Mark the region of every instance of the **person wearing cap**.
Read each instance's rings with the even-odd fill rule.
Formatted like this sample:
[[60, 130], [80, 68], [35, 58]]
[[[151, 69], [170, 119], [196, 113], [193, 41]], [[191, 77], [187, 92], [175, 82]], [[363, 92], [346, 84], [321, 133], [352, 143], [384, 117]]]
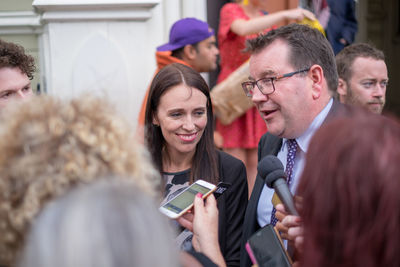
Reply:
[[[180, 63], [191, 67], [198, 72], [208, 72], [217, 68], [217, 59], [219, 52], [218, 48], [216, 46], [216, 40], [214, 32], [206, 22], [193, 18], [184, 18], [175, 22], [170, 29], [169, 42], [158, 47], [156, 53], [157, 69], [155, 74], [159, 72], [163, 67], [173, 63]], [[138, 135], [143, 135], [143, 130], [146, 106], [149, 90], [147, 90], [141, 106], [138, 121]]]

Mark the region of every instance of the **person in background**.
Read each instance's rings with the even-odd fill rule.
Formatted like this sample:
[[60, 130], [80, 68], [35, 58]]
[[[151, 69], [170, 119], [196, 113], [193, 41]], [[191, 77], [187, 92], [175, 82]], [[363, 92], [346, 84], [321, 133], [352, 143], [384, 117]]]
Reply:
[[[216, 39], [213, 31], [206, 22], [193, 18], [184, 18], [175, 22], [170, 29], [169, 42], [158, 47], [156, 53], [157, 69], [155, 73], [157, 73], [164, 67], [173, 63], [180, 63], [191, 67], [198, 72], [209, 72], [217, 68], [217, 62], [219, 51], [216, 45]], [[149, 89], [148, 89], [142, 103], [138, 123], [138, 135], [143, 137], [143, 128], [145, 121], [145, 112]]]
[[362, 107], [367, 109], [374, 113], [381, 114], [385, 103], [385, 99], [388, 82], [388, 73], [383, 52], [369, 44], [363, 43], [357, 43], [346, 47], [336, 55], [336, 61], [339, 78], [339, 82], [337, 92], [340, 101], [347, 104]]
[[0, 109], [2, 109], [14, 100], [20, 100], [31, 97], [33, 94], [31, 87], [31, 82], [35, 69], [35, 65], [34, 58], [26, 53], [23, 47], [13, 43], [4, 41], [0, 39]]
[[400, 234], [400, 197], [398, 193], [400, 189], [400, 170], [397, 165], [400, 159], [400, 122], [396, 119], [382, 116], [368, 112], [362, 111], [345, 118], [339, 119], [323, 126], [316, 133], [311, 141], [304, 170], [298, 188], [298, 194], [301, 199], [302, 207], [299, 211], [301, 218], [289, 215], [283, 220], [283, 224], [289, 228], [288, 233], [290, 238], [301, 252], [300, 261], [297, 266], [313, 266], [340, 267], [351, 266], [358, 267], [399, 266]]
[[324, 30], [327, 27], [330, 15], [330, 11], [327, 0], [300, 0], [299, 3], [300, 6], [304, 5], [309, 10], [314, 13], [317, 19], [323, 28]]
[[[194, 252], [190, 253], [179, 253], [173, 241], [173, 232], [165, 217], [157, 209], [157, 201], [125, 178], [117, 177], [104, 177], [91, 184], [80, 186], [63, 196], [53, 201], [45, 207], [33, 224], [28, 237], [18, 267], [91, 267], [104, 266], [113, 267], [136, 266], [164, 266], [168, 267], [189, 266], [203, 266], [217, 267], [208, 258], [208, 263], [204, 263], [207, 258], [204, 254]], [[217, 250], [209, 252], [214, 255], [218, 249], [218, 240], [210, 232], [217, 232], [217, 220], [214, 220], [218, 213], [215, 200], [207, 198], [205, 205], [200, 197], [195, 200], [196, 217], [194, 223], [195, 233], [199, 233], [198, 243], [206, 254], [209, 246], [212, 250], [216, 246]], [[208, 226], [213, 225], [206, 230], [202, 221], [206, 221]], [[213, 219], [213, 223], [207, 223]]]
[[[236, 3], [228, 3], [223, 6], [220, 12], [220, 20], [218, 36], [218, 42], [221, 54], [221, 61], [220, 65], [221, 69], [217, 82], [219, 83], [226, 79], [229, 75], [249, 59], [250, 55], [243, 52], [246, 40], [254, 38], [260, 33], [264, 33], [271, 29], [275, 24], [288, 20], [294, 20], [299, 21], [306, 17], [314, 20], [314, 16], [310, 11], [300, 8], [281, 11], [269, 14], [265, 12], [268, 8], [268, 1], [258, 0], [249, 0]], [[216, 126], [217, 132], [223, 137], [223, 150], [229, 154], [243, 161], [246, 167], [249, 191], [249, 195], [252, 190], [256, 176], [257, 156], [257, 144], [261, 137], [267, 130], [265, 123], [259, 115], [256, 108], [254, 107], [228, 125], [224, 125], [217, 119]]]
[[51, 200], [62, 195], [77, 185], [90, 183], [106, 175], [113, 174], [122, 176], [148, 194], [154, 197], [159, 197], [160, 176], [151, 163], [150, 156], [143, 146], [135, 141], [134, 135], [131, 127], [110, 105], [107, 101], [87, 96], [82, 97], [64, 102], [48, 96], [38, 96], [28, 101], [8, 106], [6, 112], [2, 113], [0, 128], [0, 226], [0, 265], [15, 266], [16, 260], [21, 251], [27, 232], [32, 222], [43, 207]]
[[[220, 247], [227, 266], [239, 266], [240, 244], [242, 233], [243, 221], [248, 197], [245, 166], [241, 161], [221, 151], [215, 149], [213, 137], [213, 115], [209, 88], [200, 74], [193, 69], [177, 62], [164, 67], [154, 78], [150, 90], [147, 104], [145, 122], [145, 140], [155, 165], [161, 174], [165, 185], [163, 190], [165, 201], [169, 200], [195, 181], [201, 179], [214, 184], [221, 182], [229, 183], [230, 187], [218, 200], [219, 219], [218, 234]], [[177, 242], [183, 250], [190, 250], [192, 246], [192, 234], [189, 230], [179, 231]]]
[[341, 51], [344, 47], [354, 42], [355, 36], [357, 32], [358, 28], [356, 16], [355, 12], [356, 6], [356, 0], [327, 0], [329, 5], [330, 13], [328, 24], [326, 30], [327, 37], [332, 46], [335, 55]]
[[[260, 139], [258, 154], [259, 161], [267, 155], [276, 155], [282, 163], [288, 176], [287, 183], [293, 195], [296, 191], [298, 182], [303, 169], [309, 142], [315, 131], [325, 122], [342, 115], [348, 110], [345, 106], [332, 98], [331, 91], [337, 89], [338, 79], [334, 56], [331, 46], [324, 36], [317, 30], [304, 25], [296, 24], [291, 24], [271, 31], [247, 42], [248, 49], [252, 54], [250, 60], [250, 80], [241, 84], [247, 96], [251, 98], [268, 127], [268, 132]], [[283, 230], [275, 215], [275, 209], [271, 201], [275, 191], [265, 186], [265, 178], [258, 173], [254, 188], [247, 207], [244, 224], [241, 260], [241, 267], [250, 266], [250, 259], [246, 253], [244, 246], [249, 237], [259, 229], [267, 224], [276, 225], [278, 230]]]

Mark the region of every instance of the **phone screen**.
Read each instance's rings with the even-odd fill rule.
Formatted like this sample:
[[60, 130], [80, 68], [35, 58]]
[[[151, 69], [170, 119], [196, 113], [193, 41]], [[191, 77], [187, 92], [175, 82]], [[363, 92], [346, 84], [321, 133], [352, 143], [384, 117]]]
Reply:
[[180, 194], [170, 201], [163, 205], [164, 208], [176, 213], [179, 213], [185, 209], [192, 204], [197, 193], [205, 194], [209, 192], [211, 189], [198, 184], [194, 183], [186, 189]]

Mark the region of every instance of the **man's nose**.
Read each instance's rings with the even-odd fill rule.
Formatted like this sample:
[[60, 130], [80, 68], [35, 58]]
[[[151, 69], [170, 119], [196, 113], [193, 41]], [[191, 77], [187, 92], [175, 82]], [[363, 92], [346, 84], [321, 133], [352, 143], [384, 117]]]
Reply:
[[219, 50], [217, 46], [214, 46], [215, 54], [218, 55], [219, 55]]
[[269, 97], [261, 92], [257, 86], [256, 85], [253, 91], [253, 94], [251, 99], [253, 103], [259, 103], [265, 101], [266, 101], [270, 98]]
[[22, 99], [26, 97], [26, 95], [22, 90], [18, 90], [17, 93], [20, 98], [22, 98]]
[[385, 86], [380, 84], [381, 83], [377, 83], [373, 91], [373, 96], [375, 97], [379, 97], [379, 98], [384, 96], [385, 94], [386, 87]]

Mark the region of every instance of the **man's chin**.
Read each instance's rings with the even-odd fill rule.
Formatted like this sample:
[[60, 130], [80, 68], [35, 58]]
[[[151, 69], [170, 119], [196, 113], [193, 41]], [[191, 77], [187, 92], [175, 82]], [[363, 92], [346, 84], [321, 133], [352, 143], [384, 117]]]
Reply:
[[367, 109], [373, 113], [377, 114], [381, 114], [383, 109], [383, 105], [381, 104], [369, 104], [367, 108], [369, 108]]
[[283, 133], [282, 129], [273, 123], [267, 124], [269, 123], [266, 123], [267, 127], [267, 131], [271, 134], [275, 136], [281, 137]]

